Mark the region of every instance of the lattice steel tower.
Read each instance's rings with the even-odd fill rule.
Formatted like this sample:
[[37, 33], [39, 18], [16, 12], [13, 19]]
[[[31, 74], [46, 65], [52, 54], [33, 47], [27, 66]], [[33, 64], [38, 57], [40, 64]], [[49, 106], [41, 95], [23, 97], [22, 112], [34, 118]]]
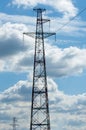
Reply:
[[11, 124], [13, 128], [13, 130], [16, 130], [16, 126], [19, 124], [16, 123], [17, 121], [16, 117], [13, 117], [13, 124]]
[[43, 30], [43, 24], [50, 21], [51, 20], [45, 19], [42, 18], [43, 13], [45, 10], [46, 9], [37, 8], [33, 9], [33, 10], [37, 12], [36, 30], [36, 32], [28, 33], [23, 33], [25, 34], [33, 37], [35, 33], [35, 46], [34, 61], [33, 78], [32, 96], [32, 98], [31, 113], [31, 117], [30, 130], [50, 130], [50, 120], [49, 113], [48, 98], [47, 81], [46, 74], [46, 70], [45, 55], [44, 42], [44, 38], [46, 38], [52, 35], [55, 35], [55, 33], [51, 33], [45, 32]]

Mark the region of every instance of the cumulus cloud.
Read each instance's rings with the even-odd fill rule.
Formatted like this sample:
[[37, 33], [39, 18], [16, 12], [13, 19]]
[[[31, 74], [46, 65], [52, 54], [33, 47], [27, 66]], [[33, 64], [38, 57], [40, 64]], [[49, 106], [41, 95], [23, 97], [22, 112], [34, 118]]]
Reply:
[[[8, 124], [12, 124], [12, 118], [16, 116], [19, 121], [19, 123], [22, 123], [20, 124], [24, 123], [24, 125], [19, 125], [20, 129], [23, 129], [23, 127], [27, 129], [28, 129], [28, 123], [27, 121], [29, 120], [30, 110], [31, 93], [31, 86], [32, 86], [30, 82], [26, 81], [19, 81], [19, 82], [10, 88], [9, 88], [0, 94], [0, 115], [1, 125], [2, 130], [7, 129], [7, 130], [11, 128], [12, 127]], [[3, 117], [5, 118], [2, 118]], [[5, 124], [7, 125], [4, 125]]]
[[[5, 22], [6, 23], [2, 23], [0, 26], [0, 62], [1, 64], [0, 71], [5, 71], [3, 70], [10, 71], [8, 70], [13, 71], [13, 68], [17, 69], [16, 68], [16, 66], [19, 59], [23, 58], [25, 54], [23, 53], [26, 52], [26, 54], [28, 49], [30, 50], [33, 46], [33, 39], [25, 37], [25, 43], [23, 37], [23, 32], [28, 32], [28, 30], [26, 26], [27, 25], [17, 23]], [[10, 69], [9, 67], [10, 64]], [[3, 19], [2, 20], [3, 22]]]
[[83, 71], [86, 67], [85, 61], [86, 59], [85, 60], [86, 49], [80, 49], [76, 47], [72, 47], [71, 45], [71, 47], [62, 49], [55, 46], [53, 46], [53, 47], [49, 45], [45, 48], [47, 49], [46, 53], [47, 63], [48, 68], [47, 66], [47, 71], [50, 75], [51, 72], [52, 76], [54, 73], [54, 76], [60, 77], [61, 76], [76, 75], [82, 73]]
[[42, 4], [51, 6], [52, 7], [58, 11], [64, 14], [65, 17], [72, 17], [76, 15], [78, 10], [74, 5], [72, 0], [59, 0], [61, 1], [57, 0], [52, 0], [54, 1], [50, 0], [45, 1], [47, 0], [40, 0], [42, 1], [38, 0], [31, 0], [33, 1], [27, 0], [21, 0], [23, 1], [17, 0], [13, 0], [12, 3], [13, 5], [17, 5], [18, 7], [22, 6], [26, 7], [31, 6], [33, 7], [39, 5], [37, 4]]
[[[25, 72], [29, 70], [30, 70], [31, 72], [33, 63], [34, 47], [34, 39], [33, 39], [29, 37], [25, 37], [25, 41], [23, 44], [23, 37], [22, 33], [25, 31], [28, 31], [26, 25], [22, 24], [15, 23], [15, 24], [9, 22], [4, 24], [0, 27], [0, 48], [0, 60], [1, 66], [0, 71], [12, 71]], [[85, 68], [86, 70], [86, 62], [85, 64], [86, 59], [85, 57], [86, 53], [86, 49], [81, 49], [77, 47], [70, 47], [62, 49], [55, 46], [51, 44], [47, 44], [47, 40], [45, 46], [46, 53], [46, 57], [47, 65], [48, 66], [50, 67], [47, 67], [47, 72], [49, 76], [60, 77], [64, 76], [68, 76], [80, 74], [82, 73]], [[9, 60], [8, 58], [9, 56]]]
[[[49, 101], [50, 105], [51, 125], [52, 129], [69, 130], [78, 130], [80, 127], [80, 130], [85, 130], [86, 128], [86, 95], [85, 93], [80, 95], [74, 95], [70, 96], [63, 93], [65, 92], [60, 91], [58, 86], [50, 77], [60, 77], [81, 74], [86, 67], [86, 62], [85, 64], [86, 59], [85, 57], [86, 53], [86, 49], [81, 49], [77, 47], [70, 47], [62, 49], [57, 47], [57, 46], [46, 44], [48, 43], [47, 41], [45, 46], [46, 50], [47, 71], [49, 78], [48, 79]], [[33, 39], [29, 37], [25, 37], [25, 42], [23, 45], [23, 41], [22, 34], [24, 32], [28, 32], [33, 29], [34, 25], [34, 18], [32, 17], [21, 16], [15, 15], [16, 16], [9, 15], [2, 13], [0, 13], [0, 66], [0, 71], [5, 71], [28, 72], [32, 74], [32, 71], [31, 71], [33, 63], [34, 39]], [[9, 130], [11, 126], [9, 125], [12, 121], [12, 119], [15, 115], [18, 118], [19, 122], [19, 128], [22, 130], [28, 130], [28, 124], [30, 124], [30, 117], [31, 95], [31, 88], [32, 84], [31, 81], [20, 81], [0, 94], [0, 126], [1, 130], [5, 129]], [[48, 0], [49, 1], [43, 0], [39, 1], [31, 0], [33, 1], [27, 0], [13, 0], [12, 3], [14, 5], [18, 5], [18, 7], [22, 6], [26, 7], [27, 6], [36, 6], [38, 3], [48, 5], [63, 14], [63, 22], [61, 22], [61, 18], [57, 19], [55, 18], [58, 22], [54, 21], [53, 25], [51, 26], [52, 30], [57, 27], [57, 25], [56, 24], [59, 23], [58, 25], [59, 26], [66, 22], [66, 19], [72, 17], [76, 15], [78, 10], [77, 9], [74, 5], [72, 1], [73, 0], [52, 0], [54, 1]], [[77, 21], [71, 25], [73, 27], [69, 26], [62, 32], [66, 32], [69, 36], [71, 31], [73, 35], [78, 32], [83, 32], [82, 36], [86, 31], [85, 27], [86, 23], [85, 22], [81, 23], [81, 21]]]
[[[86, 53], [86, 49], [81, 49], [76, 47], [72, 47], [72, 46], [68, 48], [62, 49], [55, 46], [50, 45], [46, 44], [46, 58], [47, 68], [47, 72], [48, 76], [61, 77], [76, 75], [78, 75], [82, 73], [83, 73], [84, 69], [86, 69], [86, 62], [85, 64], [86, 59], [85, 57]], [[20, 57], [21, 58], [16, 59], [15, 66], [15, 71], [16, 69], [22, 71], [27, 71], [32, 68], [33, 62], [33, 52], [34, 52], [32, 48], [31, 50], [30, 50]], [[17, 67], [19, 68], [16, 68]]]
[[[18, 25], [18, 23], [22, 25], [22, 28], [20, 29], [26, 29], [27, 31], [27, 28], [22, 24], [26, 24], [27, 26], [32, 25], [33, 26], [35, 22], [34, 18], [35, 20], [35, 18], [30, 16], [18, 15], [11, 15], [0, 12], [0, 20], [1, 24], [5, 23], [3, 24], [11, 22], [9, 23], [17, 23]], [[16, 27], [16, 26], [15, 25], [15, 27]]]
[[[86, 124], [85, 126], [86, 120], [85, 121], [86, 107], [86, 95], [85, 93], [80, 95], [74, 95], [70, 96], [65, 94], [61, 91], [59, 91], [59, 89], [56, 83], [50, 78], [48, 78], [48, 82], [49, 98], [50, 109], [51, 125], [52, 129], [56, 129], [60, 128], [61, 130], [65, 129], [68, 130], [69, 127], [70, 129], [70, 130], [74, 129], [78, 130], [80, 127], [80, 130], [85, 130], [86, 128]], [[20, 127], [19, 128], [28, 130], [28, 125], [26, 124], [30, 124], [30, 117], [31, 99], [31, 89], [32, 83], [33, 82], [25, 80], [27, 81], [20, 81], [13, 86], [9, 88], [0, 94], [0, 119], [2, 123], [1, 127], [2, 129], [2, 130], [6, 129], [8, 130], [11, 126], [8, 125], [9, 122], [12, 122], [12, 119], [15, 115], [19, 121], [17, 122], [22, 124], [18, 126]], [[7, 117], [5, 118], [2, 117]], [[6, 125], [3, 124], [5, 123]], [[79, 125], [77, 124], [80, 123]]]
[[[28, 96], [30, 92], [31, 94], [30, 88], [31, 90], [31, 83], [30, 83], [27, 81], [20, 81], [12, 87], [4, 91], [3, 94], [5, 96], [1, 96], [1, 101], [4, 102], [9, 102], [7, 103], [11, 102], [11, 103], [16, 101], [14, 100], [20, 101], [20, 100], [24, 101], [27, 100], [27, 96]], [[26, 100], [25, 98], [26, 96]], [[29, 100], [29, 97], [28, 98]]]
[[[23, 72], [30, 71], [32, 70], [34, 50], [34, 39], [33, 39], [29, 37], [25, 37], [25, 41], [23, 44], [23, 37], [22, 33], [25, 32], [30, 32], [32, 29], [34, 25], [34, 18], [32, 17], [21, 16], [15, 15], [16, 16], [9, 15], [2, 13], [0, 13], [1, 22], [0, 27], [0, 62], [1, 64], [0, 71], [12, 71]], [[50, 66], [48, 67], [47, 68], [47, 72], [49, 76], [60, 77], [64, 76], [68, 76], [80, 74], [82, 73], [85, 68], [86, 70], [86, 65], [85, 61], [86, 59], [85, 57], [86, 53], [86, 49], [81, 49], [77, 47], [70, 47], [62, 49], [57, 47], [57, 46], [46, 44], [50, 41], [47, 41], [45, 46], [46, 50], [46, 56], [47, 66]], [[70, 34], [69, 32], [72, 32], [73, 35], [76, 32], [82, 32], [81, 29], [80, 29], [82, 26], [83, 24], [85, 27], [86, 23], [82, 21], [81, 26], [79, 23], [79, 21], [76, 21], [76, 24], [72, 23], [75, 25], [74, 28], [77, 24], [77, 29], [72, 30], [70, 31], [70, 29], [66, 30], [65, 29], [63, 30], [69, 34]], [[56, 26], [56, 24], [54, 20], [54, 24], [52, 24], [51, 28], [57, 27]], [[83, 34], [85, 35], [85, 31], [86, 31], [84, 28]], [[62, 24], [60, 21], [60, 19], [57, 20], [57, 21]], [[80, 25], [81, 27], [79, 28]], [[50, 43], [52, 42], [51, 40]]]
[[0, 57], [3, 57], [14, 54], [15, 52], [15, 54], [21, 51], [27, 50], [26, 49], [25, 45], [24, 47], [23, 44], [21, 37], [22, 38], [23, 37], [22, 34], [21, 28], [23, 31], [24, 25], [23, 24], [17, 25], [19, 24], [11, 24], [10, 22], [5, 24], [4, 23], [1, 27], [0, 25]]

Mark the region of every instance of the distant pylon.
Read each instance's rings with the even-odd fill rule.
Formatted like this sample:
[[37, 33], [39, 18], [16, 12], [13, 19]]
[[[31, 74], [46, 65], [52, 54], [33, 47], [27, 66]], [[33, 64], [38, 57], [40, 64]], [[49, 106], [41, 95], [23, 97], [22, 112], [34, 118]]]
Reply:
[[13, 128], [13, 130], [16, 130], [16, 126], [19, 124], [16, 123], [17, 121], [16, 117], [13, 117], [13, 123], [11, 124]]
[[45, 10], [46, 9], [36, 8], [34, 9], [33, 10], [37, 12], [36, 30], [36, 32], [24, 33], [22, 33], [32, 37], [35, 35], [35, 45], [34, 62], [33, 75], [33, 79], [32, 96], [32, 100], [31, 111], [31, 115], [30, 130], [50, 130], [50, 120], [49, 113], [48, 96], [47, 81], [46, 68], [45, 55], [44, 42], [44, 38], [46, 38], [50, 36], [55, 35], [55, 33], [44, 32], [43, 29], [43, 24], [50, 21], [51, 20], [45, 19], [42, 18], [42, 14]]

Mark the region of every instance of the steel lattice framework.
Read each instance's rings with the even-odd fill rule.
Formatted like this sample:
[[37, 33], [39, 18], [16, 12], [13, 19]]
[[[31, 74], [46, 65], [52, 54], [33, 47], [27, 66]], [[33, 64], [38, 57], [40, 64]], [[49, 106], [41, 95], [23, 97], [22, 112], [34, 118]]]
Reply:
[[16, 117], [13, 117], [13, 124], [11, 124], [13, 128], [13, 130], [16, 130], [16, 126], [18, 126], [17, 122], [16, 124], [17, 120]]
[[55, 35], [55, 33], [51, 33], [45, 32], [43, 30], [43, 24], [51, 20], [45, 19], [42, 18], [43, 13], [45, 10], [46, 9], [36, 8], [34, 9], [33, 10], [37, 12], [36, 30], [36, 32], [27, 33], [23, 33], [32, 37], [35, 35], [35, 46], [34, 61], [33, 78], [32, 96], [32, 98], [31, 113], [31, 117], [30, 130], [50, 130], [50, 121], [49, 112], [48, 97], [47, 80], [46, 74], [46, 70], [45, 55], [44, 42], [44, 38], [46, 38], [52, 35]]

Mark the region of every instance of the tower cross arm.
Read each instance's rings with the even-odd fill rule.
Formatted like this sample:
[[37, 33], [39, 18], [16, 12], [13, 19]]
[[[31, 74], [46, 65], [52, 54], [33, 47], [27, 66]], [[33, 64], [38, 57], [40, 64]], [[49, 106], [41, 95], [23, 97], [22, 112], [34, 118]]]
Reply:
[[44, 38], [46, 38], [53, 35], [56, 35], [56, 33], [52, 32], [53, 33], [45, 32], [43, 34]]
[[24, 32], [23, 35], [25, 35], [29, 36], [33, 38], [36, 36], [37, 38], [41, 38], [42, 35], [45, 39], [46, 38], [49, 37], [53, 35], [56, 35], [56, 33], [52, 32], [51, 33], [47, 32]]
[[26, 35], [31, 37], [34, 38], [36, 33], [34, 32], [24, 32], [23, 35]]
[[49, 22], [51, 21], [48, 19], [42, 19], [42, 22], [40, 18], [39, 18], [37, 19], [40, 24], [42, 23], [40, 22], [44, 23]]

